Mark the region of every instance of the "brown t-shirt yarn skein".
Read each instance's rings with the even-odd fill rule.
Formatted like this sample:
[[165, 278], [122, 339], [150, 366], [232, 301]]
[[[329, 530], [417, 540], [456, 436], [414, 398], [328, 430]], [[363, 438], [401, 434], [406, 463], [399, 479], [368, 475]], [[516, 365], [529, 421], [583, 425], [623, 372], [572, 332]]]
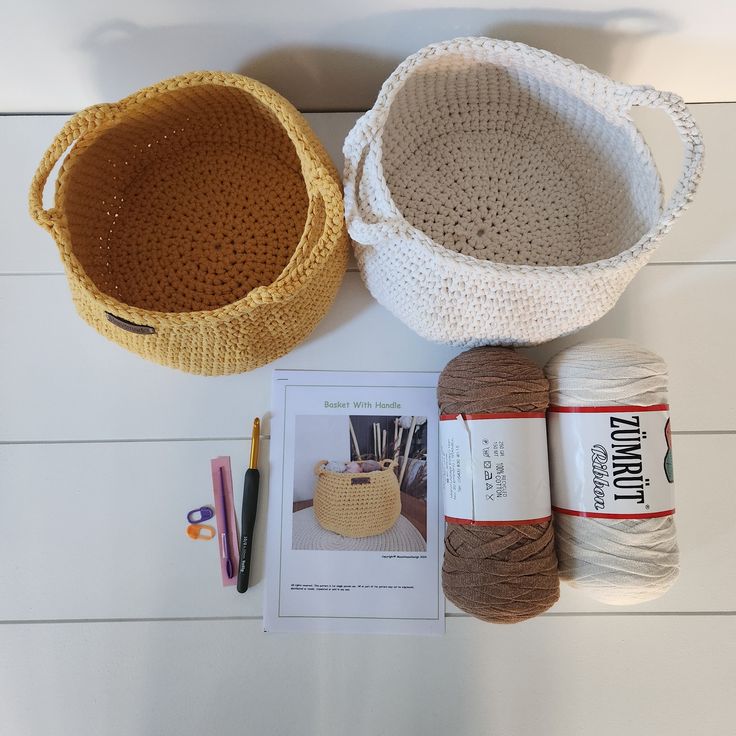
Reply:
[[[559, 598], [559, 583], [552, 522], [548, 521], [541, 524], [498, 526], [447, 524], [442, 579], [445, 596], [462, 610], [482, 620], [497, 623], [516, 623], [540, 614], [549, 609]], [[466, 351], [450, 361], [440, 375], [438, 386], [438, 400], [441, 414], [528, 412], [546, 411], [549, 401], [549, 386], [542, 370], [527, 358], [508, 348], [483, 346]]]

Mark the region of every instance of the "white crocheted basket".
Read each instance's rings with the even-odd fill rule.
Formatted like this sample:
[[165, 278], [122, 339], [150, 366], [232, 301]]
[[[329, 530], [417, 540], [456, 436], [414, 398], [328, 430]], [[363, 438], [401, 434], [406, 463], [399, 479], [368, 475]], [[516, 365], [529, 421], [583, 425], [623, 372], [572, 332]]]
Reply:
[[[520, 44], [484, 38], [462, 38], [426, 47], [403, 62], [385, 82], [373, 108], [360, 118], [344, 143], [346, 218], [364, 280], [374, 297], [419, 334], [429, 339], [465, 347], [490, 343], [520, 345], [540, 343], [574, 331], [600, 318], [611, 308], [638, 270], [648, 261], [660, 239], [691, 198], [700, 177], [703, 149], [701, 135], [680, 97], [650, 88], [624, 85], [556, 55]], [[649, 149], [629, 115], [633, 106], [660, 107], [670, 115], [685, 145], [684, 168], [667, 205], [663, 204], [662, 184]]]

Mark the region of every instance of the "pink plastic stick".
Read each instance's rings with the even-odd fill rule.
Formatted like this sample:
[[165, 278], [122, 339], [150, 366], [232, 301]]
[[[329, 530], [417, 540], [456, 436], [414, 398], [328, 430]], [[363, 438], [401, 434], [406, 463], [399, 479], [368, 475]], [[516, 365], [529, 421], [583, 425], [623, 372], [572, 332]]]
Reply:
[[[227, 525], [230, 557], [233, 570], [237, 570], [239, 560], [238, 545], [239, 536], [234, 504], [231, 465], [229, 456], [221, 456], [211, 460], [211, 467], [215, 513], [217, 528], [218, 552], [223, 587], [236, 585], [237, 575], [228, 578], [226, 561], [227, 557], [223, 548], [225, 533], [225, 514], [227, 514], [228, 523]], [[221, 488], [221, 477], [224, 481], [224, 488]], [[223, 509], [223, 497], [226, 505]], [[222, 467], [222, 474], [219, 472]]]

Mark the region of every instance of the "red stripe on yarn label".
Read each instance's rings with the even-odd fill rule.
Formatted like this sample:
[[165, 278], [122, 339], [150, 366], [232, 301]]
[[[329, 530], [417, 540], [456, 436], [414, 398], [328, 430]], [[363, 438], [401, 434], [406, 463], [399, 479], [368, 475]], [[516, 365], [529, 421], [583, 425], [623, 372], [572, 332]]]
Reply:
[[492, 419], [545, 419], [545, 412], [507, 412], [505, 413], [484, 413], [462, 414], [458, 413], [452, 414], [444, 414], [440, 416], [440, 421], [454, 421], [457, 417], [461, 417], [467, 421], [474, 421]]
[[445, 415], [439, 426], [440, 470], [440, 485], [446, 520], [479, 525], [520, 525], [542, 521], [551, 518], [551, 512], [545, 414], [539, 413], [533, 417], [526, 415], [530, 421], [521, 422], [513, 421], [520, 415]]
[[468, 519], [463, 519], [449, 516], [445, 516], [445, 521], [449, 523], [454, 523], [463, 525], [478, 526], [506, 526], [527, 525], [543, 523], [550, 521], [552, 517], [548, 516], [534, 519], [530, 519], [510, 521], [479, 521]]
[[592, 512], [586, 512], [569, 509], [560, 508], [553, 505], [552, 509], [556, 513], [580, 517], [589, 518], [616, 519], [643, 519], [658, 518], [675, 514], [675, 508], [657, 512], [637, 514], [620, 514]]
[[596, 411], [550, 411], [547, 417], [552, 505], [557, 512], [581, 517], [611, 519], [637, 519], [656, 518], [674, 513], [675, 504], [670, 422], [666, 404], [646, 407], [589, 407]]
[[550, 405], [547, 411], [555, 413], [580, 413], [584, 414], [591, 413], [624, 413], [628, 412], [632, 413], [653, 412], [669, 412], [669, 404], [658, 404], [649, 406], [639, 406], [625, 405], [573, 407]]

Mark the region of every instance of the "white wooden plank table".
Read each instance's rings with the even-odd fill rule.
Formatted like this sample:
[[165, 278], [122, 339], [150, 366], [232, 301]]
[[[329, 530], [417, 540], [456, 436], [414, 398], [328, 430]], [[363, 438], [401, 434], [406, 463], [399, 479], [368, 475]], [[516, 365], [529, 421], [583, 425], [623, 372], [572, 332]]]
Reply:
[[[625, 336], [661, 353], [670, 364], [682, 571], [678, 584], [660, 600], [625, 610], [602, 606], [564, 586], [559, 604], [539, 619], [514, 627], [485, 626], [448, 606], [448, 633], [443, 639], [330, 636], [267, 636], [261, 633], [267, 482], [264, 478], [251, 592], [243, 597], [219, 585], [215, 545], [191, 542], [183, 533], [186, 510], [210, 501], [208, 459], [222, 453], [232, 456], [235, 478], [243, 478], [252, 416], [264, 416], [266, 458], [271, 368], [402, 370], [439, 370], [459, 351], [421, 340], [371, 299], [353, 265], [329, 314], [306, 342], [274, 364], [243, 375], [214, 378], [191, 376], [148, 363], [104, 340], [75, 316], [54, 244], [26, 215], [27, 186], [43, 150], [62, 123], [63, 116], [0, 116], [0, 222], [0, 499], [3, 516], [0, 563], [0, 731], [14, 734], [129, 733], [408, 733], [619, 734], [730, 732], [736, 687], [732, 673], [736, 639], [736, 502], [728, 459], [736, 455], [736, 400], [731, 386], [735, 356], [736, 220], [733, 216], [736, 105], [712, 104], [693, 106], [707, 144], [706, 176], [696, 201], [607, 317], [576, 335], [529, 351], [540, 362], [564, 345], [591, 336]], [[649, 112], [636, 117], [653, 147], [665, 181], [673, 182], [679, 162], [678, 142], [664, 119]], [[308, 116], [338, 164], [342, 139], [357, 117], [352, 112]], [[381, 335], [381, 351], [368, 344], [342, 349], [354, 333]], [[621, 709], [599, 698], [615, 690]]]
[[719, 735], [732, 734], [733, 662], [736, 655], [731, 617], [655, 617], [627, 616], [546, 617], [513, 627], [494, 627], [466, 618], [450, 620], [444, 638], [418, 638], [314, 635], [263, 635], [258, 621], [172, 621], [75, 624], [17, 625], [0, 628], [0, 648], [14, 667], [0, 666], [0, 682], [8, 734], [214, 734], [218, 736], [316, 734], [411, 736], [434, 734], [466, 736], [546, 734], [613, 736]]

